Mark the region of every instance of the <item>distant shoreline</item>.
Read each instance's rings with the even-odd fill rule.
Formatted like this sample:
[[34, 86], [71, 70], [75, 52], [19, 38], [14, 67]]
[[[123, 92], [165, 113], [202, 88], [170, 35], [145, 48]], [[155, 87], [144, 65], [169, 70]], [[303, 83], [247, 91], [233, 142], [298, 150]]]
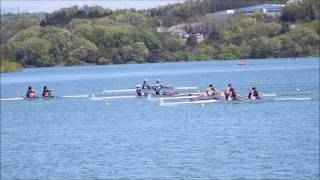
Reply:
[[114, 64], [108, 64], [104, 65], [94, 64], [80, 65], [70, 66], [66, 66], [60, 65], [48, 67], [24, 67], [15, 71], [5, 72], [0, 72], [3, 73], [15, 73], [23, 70], [24, 69], [31, 69], [47, 68], [66, 67], [81, 67], [98, 66], [105, 66], [124, 65], [135, 65], [142, 64], [140, 65], [147, 64], [162, 64], [169, 63], [167, 64], [174, 63], [180, 63], [191, 62], [189, 63], [196, 62], [202, 62], [217, 61], [215, 62], [224, 61], [235, 61], [237, 66], [237, 63], [242, 60], [249, 61], [257, 61], [271, 59], [277, 60], [275, 59], [283, 60], [287, 59], [298, 60], [302, 60], [306, 58], [318, 58], [320, 62], [320, 56], [306, 56], [304, 57], [295, 57], [277, 58], [273, 58], [255, 59], [237, 59], [221, 60], [213, 59], [209, 60], [197, 61], [182, 61], [166, 62], [168, 61], [149, 63], [140, 63]]

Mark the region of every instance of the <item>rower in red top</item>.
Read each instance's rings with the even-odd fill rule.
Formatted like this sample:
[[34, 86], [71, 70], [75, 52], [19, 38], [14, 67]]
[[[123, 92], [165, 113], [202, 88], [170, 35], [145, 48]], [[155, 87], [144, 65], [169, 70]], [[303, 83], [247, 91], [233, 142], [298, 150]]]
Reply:
[[43, 98], [44, 97], [52, 97], [52, 90], [48, 89], [45, 85], [42, 93]]
[[27, 91], [26, 96], [28, 98], [36, 98], [37, 97], [36, 94], [35, 90], [33, 90], [31, 86], [29, 86]]

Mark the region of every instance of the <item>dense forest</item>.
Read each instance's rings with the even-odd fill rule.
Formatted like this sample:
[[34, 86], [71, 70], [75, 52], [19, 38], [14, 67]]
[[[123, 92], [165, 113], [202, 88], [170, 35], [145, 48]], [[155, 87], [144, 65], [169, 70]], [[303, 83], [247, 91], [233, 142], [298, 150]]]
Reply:
[[[305, 0], [300, 3], [286, 5], [280, 18], [271, 18], [262, 13], [256, 12], [248, 16], [238, 13], [226, 19], [221, 20], [208, 18], [207, 14], [228, 9], [234, 9], [262, 3], [286, 3], [286, 1], [278, 0], [235, 0], [187, 0], [183, 2], [146, 10], [127, 9], [117, 10], [106, 9], [98, 6], [90, 6], [64, 8], [49, 14], [27, 14], [18, 16], [10, 15], [1, 15], [1, 72], [14, 71], [22, 67], [36, 67], [65, 66], [95, 64], [113, 64], [159, 62], [178, 61], [217, 60], [255, 58], [319, 56], [320, 29], [319, 18], [319, 0]], [[186, 38], [181, 38], [168, 33], [157, 33], [157, 27], [180, 27], [190, 35]], [[201, 43], [197, 42], [196, 33], [201, 33], [205, 39]]]

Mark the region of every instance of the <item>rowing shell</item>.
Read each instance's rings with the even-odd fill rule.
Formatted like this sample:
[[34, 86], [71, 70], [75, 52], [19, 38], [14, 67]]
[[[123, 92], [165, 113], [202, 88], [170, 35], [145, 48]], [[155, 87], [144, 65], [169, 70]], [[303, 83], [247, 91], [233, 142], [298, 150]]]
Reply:
[[163, 99], [187, 99], [194, 98], [198, 97], [198, 95], [194, 95], [191, 93], [187, 93], [189, 94], [176, 94], [160, 95], [150, 94], [142, 96], [134, 95], [128, 95], [112, 96], [108, 96], [102, 95], [96, 96], [93, 94], [90, 99], [93, 100], [97, 101], [102, 100], [122, 99], [126, 99], [139, 98], [148, 97], [149, 100], [158, 100], [162, 98]]
[[[137, 90], [135, 89], [117, 89], [113, 90], [105, 90], [101, 92], [104, 94], [111, 93], [115, 93], [130, 92], [134, 92]], [[194, 90], [199, 88], [197, 87], [179, 87], [171, 88], [173, 87], [169, 87], [167, 88], [163, 88], [166, 89], [181, 90]], [[148, 90], [155, 90], [153, 89], [145, 89]]]
[[217, 100], [212, 99], [210, 100], [198, 100], [194, 101], [180, 102], [169, 102], [165, 103], [162, 99], [160, 102], [160, 106], [176, 106], [180, 105], [195, 104], [199, 104], [214, 103], [219, 101]]
[[[243, 101], [248, 102], [258, 102], [265, 101], [264, 99], [258, 99], [254, 100], [252, 99], [248, 101], [243, 100], [239, 99], [233, 100], [223, 100], [211, 99], [203, 100], [203, 99], [187, 101], [179, 102], [164, 102], [165, 99], [161, 98], [163, 99], [160, 99], [160, 106], [174, 106], [192, 104], [202, 104], [220, 102], [239, 102]], [[308, 101], [313, 99], [309, 97], [298, 97], [300, 98], [292, 97], [287, 97], [285, 98], [278, 98], [267, 100], [266, 101]]]
[[37, 100], [41, 99], [45, 100], [50, 99], [65, 98], [87, 98], [90, 96], [88, 95], [67, 95], [65, 96], [59, 96], [43, 97], [39, 97], [31, 98], [23, 97], [7, 98], [1, 98], [0, 101], [12, 101], [27, 100]]

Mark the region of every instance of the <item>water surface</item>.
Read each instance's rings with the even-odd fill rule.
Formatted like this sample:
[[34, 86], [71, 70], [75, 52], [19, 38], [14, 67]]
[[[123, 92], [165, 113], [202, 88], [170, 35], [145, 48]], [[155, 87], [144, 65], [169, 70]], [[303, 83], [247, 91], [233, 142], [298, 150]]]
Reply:
[[166, 179], [189, 179], [193, 178], [228, 179], [319, 179], [319, 58], [300, 58], [298, 59], [283, 59], [249, 60], [247, 66], [237, 66], [237, 61], [184, 62], [178, 63], [123, 65], [79, 67], [62, 67], [25, 69], [21, 72], [5, 74], [1, 74], [1, 98], [24, 96], [27, 86], [31, 86], [40, 92], [44, 85], [54, 89], [56, 95], [67, 95], [98, 94], [105, 89], [126, 89], [142, 83], [143, 79], [148, 79], [153, 84], [158, 77], [166, 84], [177, 86], [198, 86], [203, 90], [210, 82], [218, 89], [222, 89], [231, 82], [244, 96], [253, 85], [261, 91], [267, 93], [276, 93], [280, 97], [312, 97], [310, 101], [274, 101], [227, 103], [217, 103], [202, 105], [163, 107], [156, 102], [149, 101], [145, 98], [107, 101], [93, 101], [86, 98], [1, 102], [1, 179], [98, 179], [113, 178], [150, 179], [155, 178]]

